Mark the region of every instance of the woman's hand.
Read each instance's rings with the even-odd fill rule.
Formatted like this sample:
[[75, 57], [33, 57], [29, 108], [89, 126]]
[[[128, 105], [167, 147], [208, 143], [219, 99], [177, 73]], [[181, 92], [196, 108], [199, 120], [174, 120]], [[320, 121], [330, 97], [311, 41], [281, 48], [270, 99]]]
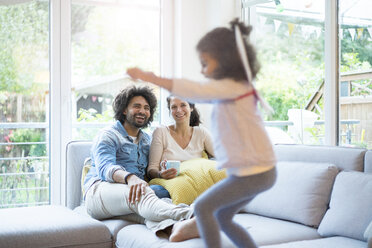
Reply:
[[127, 180], [128, 184], [129, 188], [130, 186], [129, 197], [129, 202], [134, 203], [139, 201], [141, 197], [142, 194], [143, 196], [146, 192], [146, 188], [148, 185], [149, 184], [145, 181], [139, 178], [135, 175], [130, 175]]
[[163, 160], [160, 164], [161, 171], [160, 169], [159, 173], [159, 177], [165, 179], [171, 179], [175, 177], [176, 177], [177, 173], [177, 169], [174, 168], [166, 169], [166, 160]]

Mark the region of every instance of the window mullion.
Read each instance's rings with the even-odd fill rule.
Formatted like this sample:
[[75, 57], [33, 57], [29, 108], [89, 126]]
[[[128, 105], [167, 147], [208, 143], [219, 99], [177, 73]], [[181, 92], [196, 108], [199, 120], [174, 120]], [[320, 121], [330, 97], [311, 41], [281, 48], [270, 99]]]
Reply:
[[338, 145], [339, 141], [339, 51], [338, 28], [338, 0], [327, 0], [325, 3], [325, 80], [324, 101], [325, 123], [325, 145]]
[[50, 101], [51, 105], [50, 110], [50, 123], [51, 127], [50, 144], [51, 144], [50, 155], [51, 200], [51, 204], [64, 204], [65, 202], [65, 176], [65, 149], [67, 142], [71, 139], [70, 102], [70, 91], [71, 85], [70, 80], [71, 62], [70, 49], [70, 1], [56, 0], [51, 0], [51, 16], [50, 21], [51, 25], [50, 29], [51, 35], [51, 82]]

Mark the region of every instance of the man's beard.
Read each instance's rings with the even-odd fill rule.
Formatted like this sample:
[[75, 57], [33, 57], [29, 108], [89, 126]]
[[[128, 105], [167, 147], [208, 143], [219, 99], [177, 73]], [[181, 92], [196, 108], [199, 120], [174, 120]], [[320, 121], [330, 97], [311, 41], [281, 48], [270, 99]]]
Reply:
[[[127, 114], [126, 117], [126, 122], [133, 126], [137, 128], [141, 128], [147, 126], [149, 121], [149, 119], [146, 115], [138, 114], [133, 115], [129, 114]], [[141, 123], [136, 122], [136, 118], [137, 116], [144, 117], [145, 120]]]

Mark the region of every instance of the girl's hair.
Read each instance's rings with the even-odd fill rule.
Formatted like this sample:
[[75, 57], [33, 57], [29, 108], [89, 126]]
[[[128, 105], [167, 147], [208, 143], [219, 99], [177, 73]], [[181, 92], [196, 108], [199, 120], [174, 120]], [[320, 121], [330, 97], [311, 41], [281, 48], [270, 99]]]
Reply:
[[247, 77], [237, 48], [235, 37], [235, 25], [239, 28], [243, 37], [246, 53], [252, 74], [252, 79], [254, 79], [260, 68], [259, 63], [257, 59], [255, 50], [251, 44], [246, 41], [247, 38], [252, 30], [252, 26], [247, 26], [236, 18], [230, 22], [230, 28], [223, 28], [225, 27], [216, 28], [206, 34], [198, 43], [196, 48], [198, 52], [207, 53], [217, 61], [219, 65], [215, 70], [212, 76], [213, 79], [231, 78], [237, 81], [246, 81]]
[[[187, 102], [189, 105], [193, 110], [190, 115], [190, 120], [189, 124], [192, 128], [194, 126], [198, 126], [202, 123], [200, 119], [200, 115], [199, 112], [193, 103]], [[169, 96], [168, 96], [166, 100], [167, 100], [167, 106], [169, 111], [171, 111], [170, 108], [170, 103], [171, 99], [175, 97], [176, 96], [171, 95]]]
[[130, 86], [121, 91], [115, 98], [112, 104], [114, 113], [114, 118], [124, 124], [124, 123], [126, 119], [126, 115], [123, 114], [124, 111], [128, 106], [132, 98], [137, 96], [141, 96], [145, 98], [150, 107], [150, 116], [148, 120], [148, 123], [143, 127], [147, 127], [153, 120], [154, 113], [156, 109], [157, 104], [157, 100], [151, 88], [147, 86], [142, 87]]

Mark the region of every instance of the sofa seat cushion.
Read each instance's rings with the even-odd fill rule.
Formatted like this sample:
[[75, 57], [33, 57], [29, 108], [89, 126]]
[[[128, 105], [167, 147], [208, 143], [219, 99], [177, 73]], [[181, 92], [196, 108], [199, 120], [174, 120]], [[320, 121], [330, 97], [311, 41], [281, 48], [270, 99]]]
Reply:
[[[117, 248], [140, 248], [144, 247], [159, 248], [200, 248], [204, 247], [203, 242], [200, 238], [192, 239], [181, 242], [169, 242], [167, 237], [163, 232], [158, 236], [149, 230], [145, 225], [131, 225], [119, 231], [116, 242], [115, 244]], [[223, 248], [231, 248], [235, 247], [231, 242], [225, 243], [227, 242], [223, 242]], [[225, 238], [223, 241], [227, 241]]]
[[238, 223], [247, 228], [249, 232], [258, 245], [263, 245], [283, 243], [288, 242], [302, 240], [306, 240], [317, 239], [321, 237], [318, 233], [316, 229], [311, 227], [293, 222], [277, 219], [251, 214], [239, 214], [234, 218]]
[[[136, 214], [129, 214], [129, 215], [113, 217], [113, 218], [103, 220], [99, 221], [106, 225], [110, 232], [114, 242], [116, 241], [117, 233], [123, 228], [129, 225], [141, 223], [142, 225], [144, 222], [144, 218]], [[84, 215], [91, 218], [89, 214], [87, 212], [85, 205], [82, 205], [74, 209], [74, 212]]]
[[366, 243], [362, 241], [357, 240], [344, 237], [330, 237], [332, 238], [327, 238], [312, 240], [293, 242], [275, 245], [263, 246], [259, 247], [261, 248], [366, 248]]
[[116, 241], [117, 235], [120, 230], [125, 227], [131, 225], [140, 223], [134, 220], [137, 218], [139, 220], [143, 220], [143, 218], [139, 216], [135, 217], [135, 214], [130, 214], [132, 215], [114, 217], [114, 218], [103, 220], [101, 220], [102, 223], [106, 225], [106, 226], [109, 230], [112, 236], [114, 241]]
[[310, 226], [318, 226], [328, 207], [329, 200], [334, 180], [339, 170], [335, 165], [327, 163], [296, 162], [292, 161], [283, 161], [277, 163], [277, 168], [278, 174], [276, 182], [272, 188], [260, 194], [256, 197], [245, 207], [245, 211], [251, 213], [296, 222]]
[[14, 248], [21, 247], [35, 248], [44, 247], [112, 247], [112, 241], [110, 233], [106, 226], [100, 222], [89, 217], [77, 213], [64, 207], [58, 206], [40, 206], [33, 207], [6, 209], [0, 210], [0, 241], [1, 247], [10, 247]]
[[356, 239], [366, 241], [364, 237], [364, 233], [367, 227], [372, 220], [372, 174], [357, 172], [341, 172], [336, 178], [331, 197], [329, 209], [325, 215], [319, 227], [318, 232], [323, 236], [342, 236]]
[[[296, 223], [280, 220], [245, 213], [243, 214], [237, 214], [234, 219], [245, 228], [247, 228], [249, 232], [258, 245], [264, 245], [288, 242], [293, 241], [309, 239], [317, 239], [321, 236], [317, 233], [316, 229]], [[117, 247], [121, 248], [142, 247], [189, 248], [197, 248], [204, 247], [203, 242], [200, 238], [193, 239], [181, 242], [173, 243], [168, 241], [167, 237], [158, 237], [143, 225], [130, 225], [119, 231], [116, 242]], [[225, 248], [236, 247], [222, 232], [221, 234], [223, 247]]]

